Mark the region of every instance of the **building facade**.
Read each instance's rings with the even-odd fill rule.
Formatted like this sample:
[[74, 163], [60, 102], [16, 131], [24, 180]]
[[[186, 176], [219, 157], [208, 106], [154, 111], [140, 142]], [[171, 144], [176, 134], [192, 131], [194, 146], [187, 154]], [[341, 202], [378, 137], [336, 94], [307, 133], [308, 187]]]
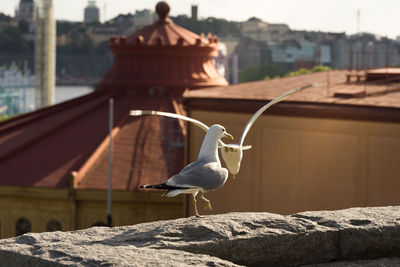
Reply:
[[267, 46], [270, 54], [271, 62], [277, 64], [293, 64], [297, 70], [304, 65], [304, 67], [311, 68], [316, 65], [320, 65], [331, 66], [331, 48], [327, 45], [320, 45], [306, 41], [287, 40], [280, 43], [271, 42], [267, 42]]
[[99, 22], [100, 20], [100, 10], [96, 5], [96, 1], [94, 0], [89, 0], [88, 5], [84, 10], [84, 22], [86, 23], [90, 23]]
[[349, 69], [360, 70], [378, 68], [389, 66], [400, 66], [400, 45], [393, 40], [376, 36], [371, 34], [364, 34], [359, 35], [354, 35], [347, 38], [342, 38], [330, 41], [329, 44], [332, 49], [333, 59], [332, 66], [337, 69]]
[[[152, 117], [130, 117], [129, 112], [133, 109], [153, 109], [184, 114], [182, 95], [185, 91], [218, 86], [224, 87], [229, 83], [215, 70], [212, 60], [218, 53], [218, 39], [214, 36], [202, 37], [176, 25], [168, 18], [169, 6], [164, 2], [159, 2], [156, 7], [159, 18], [155, 23], [129, 35], [111, 38], [109, 44], [114, 57], [113, 65], [93, 93], [7, 120], [0, 123], [0, 227], [1, 238], [15, 236], [29, 231], [74, 230], [107, 223], [107, 198], [110, 144], [112, 148], [112, 215], [112, 225], [124, 225], [156, 220], [177, 218], [187, 215], [186, 200], [182, 197], [164, 199], [159, 192], [141, 192], [139, 186], [144, 184], [161, 183], [182, 169], [185, 159], [184, 138], [186, 134], [185, 125], [175, 121]], [[113, 128], [109, 134], [110, 99], [113, 99]]]
[[[240, 171], [233, 180], [231, 175], [224, 186], [217, 191], [205, 195], [213, 204], [214, 211], [202, 213], [218, 213], [247, 211], [270, 212], [288, 214], [309, 210], [324, 210], [366, 206], [400, 205], [400, 197], [398, 193], [400, 166], [400, 93], [398, 89], [399, 80], [394, 84], [385, 83], [385, 79], [389, 81], [400, 77], [399, 70], [381, 70], [362, 75], [360, 83], [353, 77], [347, 82], [348, 71], [334, 71], [234, 85], [221, 89], [209, 90], [205, 89], [190, 93], [185, 97], [189, 115], [208, 125], [219, 123], [238, 139], [246, 123], [257, 110], [269, 101], [289, 90], [312, 83], [317, 83], [312, 87], [290, 97], [267, 110], [259, 117], [250, 130], [243, 145], [252, 145], [251, 150], [245, 150]], [[197, 126], [190, 125], [189, 156], [190, 161], [196, 159], [204, 134]]]
[[[63, 231], [67, 231], [86, 228], [94, 226], [107, 226], [106, 213], [107, 194], [106, 191], [94, 190], [77, 190], [28, 187], [0, 186], [0, 238], [7, 238], [23, 234], [27, 232]], [[183, 197], [162, 199], [159, 193], [136, 193], [120, 191], [113, 191], [113, 208], [112, 213], [113, 225], [129, 225], [137, 223], [162, 219], [172, 219], [182, 217], [185, 212], [183, 208]]]
[[199, 19], [198, 18], [198, 5], [192, 5], [191, 8], [191, 18], [195, 20]]
[[28, 22], [31, 22], [35, 20], [36, 16], [36, 9], [35, 2], [32, 0], [21, 0], [17, 9], [15, 13], [15, 18], [18, 20], [24, 20]]

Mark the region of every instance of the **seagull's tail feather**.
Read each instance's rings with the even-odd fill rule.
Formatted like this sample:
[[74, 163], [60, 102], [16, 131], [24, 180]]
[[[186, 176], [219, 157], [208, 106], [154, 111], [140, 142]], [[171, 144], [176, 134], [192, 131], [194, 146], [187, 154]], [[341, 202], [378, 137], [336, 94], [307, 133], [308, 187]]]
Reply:
[[173, 197], [177, 196], [179, 194], [183, 193], [188, 189], [173, 189], [171, 190], [172, 189], [168, 190], [161, 196]]
[[168, 191], [164, 192], [162, 196], [173, 197], [185, 192], [185, 191], [189, 189], [190, 188], [172, 186], [165, 184], [167, 183], [164, 183], [160, 184], [144, 185], [140, 186], [140, 188], [153, 189], [162, 190], [166, 190]]
[[162, 183], [160, 184], [143, 185], [139, 187], [141, 188], [154, 189], [170, 189], [170, 186], [166, 185], [166, 183]]
[[184, 190], [188, 188], [172, 186], [165, 184], [167, 183], [162, 183], [160, 184], [144, 185], [140, 186], [139, 188], [151, 189], [168, 190]]

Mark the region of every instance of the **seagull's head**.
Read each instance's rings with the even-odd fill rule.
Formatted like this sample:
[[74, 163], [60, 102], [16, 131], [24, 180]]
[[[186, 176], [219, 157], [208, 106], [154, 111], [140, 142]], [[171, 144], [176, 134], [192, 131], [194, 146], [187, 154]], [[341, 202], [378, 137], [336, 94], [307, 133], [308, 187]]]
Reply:
[[221, 147], [221, 151], [222, 157], [230, 173], [232, 174], [233, 178], [235, 178], [235, 175], [239, 172], [240, 168], [241, 161], [243, 156], [243, 150], [246, 150], [251, 148], [251, 146], [241, 146], [238, 144], [226, 144], [222, 146]]
[[208, 131], [215, 133], [218, 138], [219, 139], [224, 137], [231, 138], [229, 139], [233, 140], [233, 136], [227, 132], [225, 128], [222, 126], [218, 124], [215, 124], [211, 126]]

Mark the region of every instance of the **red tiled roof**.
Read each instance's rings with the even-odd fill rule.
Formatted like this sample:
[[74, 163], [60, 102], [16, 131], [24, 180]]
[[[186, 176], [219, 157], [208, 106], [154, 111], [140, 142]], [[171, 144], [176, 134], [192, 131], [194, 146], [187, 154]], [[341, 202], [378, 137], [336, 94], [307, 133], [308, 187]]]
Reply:
[[[75, 186], [79, 188], [103, 189], [107, 188], [108, 162], [108, 94], [93, 93], [86, 96], [65, 103], [40, 110], [0, 123], [0, 185], [17, 186], [27, 186], [57, 188], [67, 188], [69, 184], [69, 178], [73, 172], [79, 174], [84, 165], [86, 169]], [[154, 109], [175, 112], [171, 99], [167, 96], [142, 97], [138, 96], [122, 96], [115, 99], [114, 110], [115, 129], [119, 129], [113, 140], [113, 188], [120, 190], [136, 190], [138, 185], [146, 183], [157, 183], [176, 173], [182, 168], [183, 160], [183, 147], [173, 146], [168, 142], [175, 142], [177, 137], [183, 138], [179, 126], [176, 121], [161, 120], [156, 116], [136, 118], [129, 116], [129, 110], [134, 109]], [[172, 126], [179, 131], [172, 134], [165, 131]], [[97, 152], [98, 158], [93, 157]], [[101, 146], [102, 142], [106, 145]]]
[[400, 74], [400, 68], [380, 68], [378, 69], [373, 69], [365, 71], [368, 73], [381, 73], [396, 74]]
[[[168, 120], [155, 116], [146, 116], [144, 117], [128, 117], [122, 124], [117, 127], [121, 128], [113, 139], [113, 189], [120, 190], [136, 190], [139, 185], [162, 182], [174, 174], [178, 173], [183, 166], [183, 146], [175, 146], [171, 144], [176, 142], [176, 133], [168, 133], [166, 129], [178, 129], [176, 120]], [[100, 189], [107, 185], [108, 173], [108, 155], [109, 153], [108, 144], [99, 156], [99, 158], [84, 177], [78, 183], [78, 188], [83, 188]], [[171, 112], [175, 112], [171, 100], [165, 97], [155, 97], [151, 98], [144, 98], [141, 102], [136, 104], [132, 109], [145, 109], [149, 110], [154, 109]], [[183, 142], [182, 136], [180, 142]], [[182, 134], [179, 132], [178, 137]]]
[[[124, 37], [110, 39], [110, 46], [115, 56], [113, 66], [98, 86], [98, 92], [57, 105], [40, 110], [0, 123], [0, 185], [66, 188], [70, 185], [80, 188], [103, 189], [107, 187], [108, 161], [108, 99], [114, 96], [114, 118], [115, 126], [113, 132], [113, 188], [120, 190], [136, 190], [139, 184], [158, 183], [177, 173], [183, 166], [183, 136], [185, 132], [180, 122], [157, 117], [149, 117], [133, 118], [128, 116], [130, 109], [148, 109], [182, 113], [181, 97], [184, 90], [217, 85], [227, 85], [226, 79], [219, 75], [212, 62], [212, 55], [217, 51], [216, 38], [208, 40], [164, 20], [158, 22], [138, 33], [142, 42], [132, 44]], [[161, 3], [162, 18], [166, 17], [167, 4]], [[161, 37], [173, 43], [158, 43]], [[191, 46], [186, 43], [194, 41]], [[135, 39], [135, 32], [131, 37]]]
[[[27, 186], [60, 188], [68, 186], [68, 177], [71, 171], [77, 170], [95, 150], [107, 133], [108, 125], [108, 95], [93, 93], [86, 96], [21, 116], [11, 120], [0, 123], [0, 171], [1, 175], [0, 184], [14, 186]], [[129, 108], [133, 99], [125, 98], [118, 98], [115, 105], [119, 107], [115, 112], [115, 120], [119, 121]]]
[[[333, 71], [316, 73], [298, 76], [281, 78], [263, 81], [243, 83], [224, 87], [202, 89], [194, 91], [189, 91], [183, 96], [187, 99], [210, 99], [255, 100], [271, 100], [289, 90], [312, 83], [316, 84], [312, 87], [288, 97], [285, 101], [306, 103], [337, 104], [361, 106], [400, 108], [400, 83], [382, 83], [372, 82], [346, 83], [346, 77], [347, 71], [335, 70]], [[340, 98], [334, 96], [335, 92], [339, 92], [344, 90], [348, 92], [364, 92], [360, 97]]]

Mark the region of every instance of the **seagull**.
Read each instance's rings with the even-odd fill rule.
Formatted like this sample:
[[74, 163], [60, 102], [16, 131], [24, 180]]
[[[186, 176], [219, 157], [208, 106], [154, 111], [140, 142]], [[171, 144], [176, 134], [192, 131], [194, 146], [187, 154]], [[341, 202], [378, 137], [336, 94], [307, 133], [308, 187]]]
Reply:
[[[315, 85], [314, 83], [293, 89], [274, 99], [262, 107], [252, 116], [243, 129], [241, 136], [237, 144], [226, 144], [220, 140], [219, 141], [222, 157], [225, 162], [228, 169], [231, 174], [235, 179], [235, 175], [239, 172], [240, 168], [241, 161], [243, 157], [243, 150], [251, 149], [251, 145], [244, 145], [244, 141], [247, 134], [254, 123], [259, 116], [267, 109], [271, 106], [281, 101], [286, 98], [292, 94], [311, 87]], [[207, 132], [209, 128], [207, 125], [200, 121], [189, 117], [173, 113], [163, 112], [158, 111], [136, 110], [132, 110], [130, 113], [131, 116], [152, 115], [156, 115], [168, 117], [185, 120], [193, 123], [202, 129]]]
[[162, 196], [173, 197], [179, 194], [191, 194], [193, 198], [193, 203], [196, 217], [200, 217], [197, 208], [196, 201], [196, 197], [199, 192], [202, 200], [206, 202], [205, 209], [212, 210], [211, 202], [203, 196], [205, 192], [216, 190], [224, 185], [228, 177], [228, 170], [222, 167], [218, 154], [218, 141], [223, 137], [227, 137], [233, 140], [233, 136], [226, 132], [225, 128], [221, 125], [215, 124], [209, 128], [204, 138], [199, 154], [198, 158], [195, 162], [191, 163], [185, 167], [177, 174], [169, 178], [166, 183], [139, 186], [141, 188], [167, 190]]

